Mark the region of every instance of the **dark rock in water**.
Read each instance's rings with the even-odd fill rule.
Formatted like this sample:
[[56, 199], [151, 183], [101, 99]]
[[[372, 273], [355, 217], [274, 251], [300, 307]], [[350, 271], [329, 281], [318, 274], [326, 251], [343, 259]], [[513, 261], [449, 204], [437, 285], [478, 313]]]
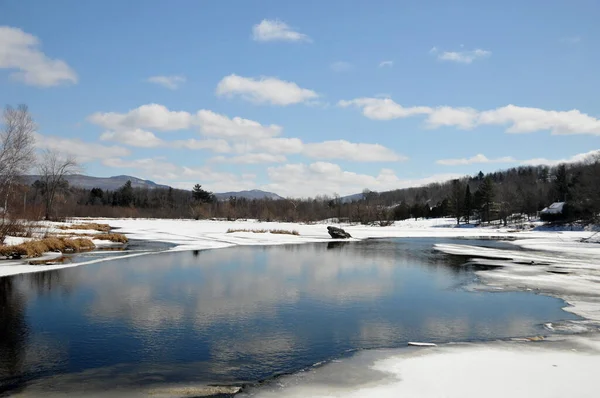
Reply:
[[339, 249], [348, 244], [348, 242], [344, 241], [330, 241], [329, 243], [328, 241], [327, 248], [328, 250]]
[[342, 229], [336, 227], [328, 226], [327, 228], [328, 232], [332, 238], [337, 239], [346, 239], [351, 238], [351, 235]]

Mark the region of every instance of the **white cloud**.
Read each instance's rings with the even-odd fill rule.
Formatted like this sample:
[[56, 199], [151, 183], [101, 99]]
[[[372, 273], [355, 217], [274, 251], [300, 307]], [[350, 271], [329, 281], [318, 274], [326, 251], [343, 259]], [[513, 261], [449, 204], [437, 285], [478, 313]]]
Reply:
[[320, 194], [332, 195], [334, 192], [343, 195], [358, 193], [366, 188], [376, 191], [380, 191], [425, 185], [434, 182], [443, 181], [462, 176], [457, 174], [442, 174], [420, 179], [404, 180], [398, 178], [391, 169], [381, 169], [378, 175], [369, 175], [346, 171], [336, 164], [325, 162], [315, 162], [311, 164], [289, 164], [268, 168], [268, 174], [271, 182], [261, 188], [266, 190], [276, 192], [281, 195], [295, 197], [313, 197]]
[[304, 145], [299, 138], [289, 138], [280, 137], [276, 138], [269, 138], [257, 140], [252, 140], [241, 142], [235, 142], [234, 147], [236, 152], [243, 153], [255, 151], [260, 151], [269, 153], [286, 154], [300, 153], [303, 149]]
[[176, 75], [169, 76], [153, 76], [147, 79], [148, 82], [156, 84], [161, 85], [166, 88], [173, 90], [177, 89], [182, 84], [186, 82], [186, 78], [184, 76]]
[[344, 61], [338, 61], [331, 64], [330, 63], [330, 68], [335, 72], [343, 72], [351, 70], [353, 68], [352, 64], [349, 63]]
[[478, 154], [470, 158], [443, 159], [435, 162], [438, 164], [448, 166], [466, 165], [475, 164], [500, 163], [514, 163], [518, 161], [510, 156], [493, 159], [489, 159], [484, 154]]
[[63, 137], [49, 136], [35, 133], [35, 137], [36, 147], [40, 149], [46, 149], [55, 150], [65, 154], [75, 156], [79, 162], [86, 162], [98, 159], [103, 159], [111, 157], [129, 156], [131, 152], [126, 148], [118, 146], [107, 146], [96, 143], [85, 142], [79, 139], [71, 139]]
[[522, 160], [522, 164], [527, 165], [531, 165], [535, 166], [540, 165], [554, 166], [565, 163], [576, 163], [585, 162], [591, 160], [600, 159], [600, 150], [593, 150], [588, 152], [577, 154], [568, 158], [561, 159], [551, 160], [544, 158], [536, 158], [523, 161]]
[[253, 26], [253, 39], [256, 41], [260, 41], [264, 42], [273, 41], [302, 42], [311, 42], [311, 39], [305, 34], [300, 33], [294, 30], [285, 23], [277, 19], [273, 20], [263, 19], [260, 23]]
[[398, 104], [389, 98], [358, 98], [351, 100], [342, 100], [338, 102], [338, 106], [345, 107], [354, 106], [362, 109], [363, 114], [370, 119], [387, 120], [399, 118], [403, 118], [415, 115], [432, 113], [432, 109], [428, 107], [404, 107]]
[[593, 150], [588, 152], [577, 154], [567, 158], [551, 160], [544, 158], [536, 158], [525, 160], [519, 160], [509, 156], [491, 159], [482, 154], [478, 154], [470, 158], [445, 159], [439, 160], [436, 163], [441, 165], [450, 166], [476, 164], [499, 163], [518, 163], [522, 165], [528, 165], [535, 166], [540, 165], [555, 166], [564, 163], [578, 163], [598, 159], [600, 159], [600, 150]]
[[312, 90], [301, 88], [295, 83], [281, 80], [274, 77], [262, 77], [258, 79], [244, 77], [232, 74], [223, 78], [217, 85], [216, 94], [219, 96], [239, 96], [244, 99], [259, 104], [268, 103], [283, 106], [306, 102], [318, 98], [318, 94]]
[[337, 140], [333, 141], [327, 141], [319, 143], [313, 143], [305, 144], [303, 153], [309, 157], [321, 159], [342, 159], [361, 162], [384, 162], [389, 161], [394, 162], [407, 160], [407, 158], [397, 154], [392, 150], [379, 144], [354, 143], [343, 140]]
[[117, 157], [104, 159], [102, 163], [106, 166], [121, 169], [132, 169], [136, 170], [140, 177], [155, 180], [156, 182], [185, 189], [190, 189], [196, 183], [201, 182], [203, 187], [214, 192], [229, 190], [233, 187], [236, 189], [248, 189], [256, 186], [252, 175], [246, 174], [241, 176], [231, 173], [215, 171], [208, 167], [189, 167], [176, 165], [167, 161], [163, 157], [126, 160]]
[[432, 109], [426, 121], [427, 126], [430, 128], [435, 128], [443, 126], [456, 126], [465, 129], [469, 129], [474, 127], [474, 124], [478, 114], [476, 110], [472, 108], [454, 108], [446, 106], [443, 106]]
[[225, 138], [235, 138], [254, 139], [267, 138], [279, 135], [282, 131], [282, 127], [272, 124], [273, 125], [264, 126], [255, 121], [238, 117], [231, 119], [224, 115], [218, 114], [214, 112], [206, 110], [200, 110], [196, 116], [196, 120], [203, 134], [211, 136], [217, 136]]
[[379, 68], [388, 67], [393, 67], [394, 61], [388, 60], [386, 61], [381, 61], [378, 66]]
[[600, 120], [574, 109], [569, 111], [557, 111], [511, 105], [485, 111], [479, 111], [472, 108], [456, 108], [445, 106], [435, 108], [426, 106], [412, 107], [405, 107], [388, 98], [358, 98], [356, 99], [339, 101], [338, 105], [342, 107], [354, 106], [360, 109], [367, 118], [378, 120], [388, 120], [408, 117], [418, 115], [426, 115], [426, 126], [432, 128], [443, 126], [454, 126], [465, 129], [488, 125], [509, 125], [506, 131], [508, 133], [531, 133], [539, 131], [549, 130], [553, 135], [566, 135], [581, 134], [600, 135]]
[[438, 48], [434, 46], [435, 47], [433, 47], [427, 52], [432, 55], [437, 54], [439, 50], [438, 49]]
[[39, 50], [40, 42], [38, 38], [18, 28], [6, 26], [0, 26], [0, 69], [13, 69], [18, 70], [9, 76], [14, 79], [29, 85], [43, 87], [54, 86], [65, 83], [77, 83], [78, 77], [74, 70], [66, 63], [62, 60], [49, 58], [43, 52]]
[[439, 52], [435, 48], [430, 50], [430, 54], [436, 55], [439, 60], [466, 64], [470, 64], [474, 61], [480, 59], [487, 58], [491, 56], [493, 52], [485, 50], [478, 49], [467, 51], [451, 51]]
[[144, 178], [158, 179], [167, 180], [179, 178], [182, 168], [166, 161], [160, 157], [158, 158], [146, 158], [130, 160], [124, 160], [120, 158], [107, 158], [102, 161], [103, 165], [110, 167], [121, 169], [133, 169], [141, 171]]
[[230, 144], [226, 140], [220, 139], [189, 139], [185, 140], [177, 140], [169, 143], [171, 147], [176, 148], [184, 148], [192, 150], [202, 150], [206, 149], [214, 152], [221, 153], [228, 153], [232, 151]]
[[600, 120], [583, 113], [578, 110], [562, 111], [543, 110], [538, 108], [522, 107], [516, 106], [511, 104], [503, 107], [488, 111], [482, 112], [479, 115], [478, 124], [482, 125], [491, 124], [509, 124], [508, 133], [530, 133], [542, 130], [550, 130], [552, 134], [558, 135], [587, 134], [600, 135]]
[[287, 160], [285, 156], [281, 155], [266, 153], [249, 153], [243, 155], [228, 157], [220, 156], [212, 158], [211, 161], [216, 162], [228, 163], [233, 164], [249, 164], [272, 163], [282, 163]]
[[136, 147], [151, 148], [165, 146], [165, 142], [157, 137], [151, 132], [140, 129], [132, 129], [130, 130], [106, 131], [100, 135], [100, 140], [105, 141], [112, 141]]
[[151, 129], [161, 131], [171, 131], [185, 129], [190, 127], [192, 120], [192, 114], [182, 111], [178, 112], [174, 111], [170, 111], [167, 107], [158, 104], [152, 103], [130, 110], [128, 113], [122, 114], [112, 112], [104, 113], [97, 112], [89, 116], [88, 120], [92, 123], [111, 130], [144, 129]]

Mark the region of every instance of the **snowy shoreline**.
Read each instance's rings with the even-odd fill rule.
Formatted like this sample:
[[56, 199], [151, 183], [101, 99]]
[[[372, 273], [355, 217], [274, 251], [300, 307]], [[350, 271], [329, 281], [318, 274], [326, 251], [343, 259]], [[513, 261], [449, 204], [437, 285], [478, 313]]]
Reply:
[[[451, 344], [413, 349], [392, 349], [357, 355], [347, 360], [337, 361], [294, 375], [284, 377], [272, 385], [263, 386], [252, 393], [259, 397], [334, 397], [394, 397], [404, 394], [422, 397], [479, 397], [484, 390], [490, 397], [556, 397], [568, 395], [582, 397], [596, 396], [594, 379], [584, 375], [600, 365], [600, 244], [579, 242], [593, 233], [586, 231], [518, 231], [511, 228], [453, 228], [453, 219], [441, 219], [397, 222], [392, 226], [386, 227], [322, 223], [318, 224], [276, 223], [249, 221], [213, 221], [134, 219], [85, 219], [109, 224], [132, 239], [167, 242], [175, 246], [167, 251], [205, 250], [240, 245], [275, 245], [333, 241], [327, 233], [326, 225], [341, 226], [357, 240], [372, 238], [470, 238], [508, 239], [519, 250], [483, 248], [463, 242], [459, 244], [436, 244], [435, 249], [445, 253], [463, 256], [475, 265], [494, 266], [491, 270], [476, 270], [482, 285], [476, 287], [498, 290], [529, 290], [561, 298], [571, 306], [563, 308], [582, 317], [584, 321], [570, 321], [560, 325], [548, 325], [550, 337], [544, 343], [520, 341], [472, 344]], [[226, 233], [230, 229], [285, 229], [298, 231], [300, 236], [244, 232]], [[40, 266], [0, 266], [0, 276], [41, 271]], [[337, 380], [349, 370], [363, 374], [357, 381]], [[89, 264], [97, 261], [43, 267], [53, 269]], [[558, 331], [567, 335], [551, 334]]]

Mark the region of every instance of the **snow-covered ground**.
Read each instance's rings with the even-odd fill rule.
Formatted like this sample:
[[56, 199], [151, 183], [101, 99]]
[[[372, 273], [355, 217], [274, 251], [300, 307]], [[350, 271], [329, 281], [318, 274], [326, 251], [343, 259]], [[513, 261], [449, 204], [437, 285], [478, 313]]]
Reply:
[[[362, 353], [348, 360], [337, 361], [301, 374], [286, 377], [251, 393], [261, 397], [395, 397], [399, 396], [420, 397], [562, 397], [566, 396], [597, 397], [598, 391], [593, 372], [600, 367], [600, 244], [580, 241], [591, 237], [594, 232], [584, 230], [566, 231], [544, 228], [521, 230], [511, 227], [455, 228], [453, 219], [407, 220], [387, 227], [329, 224], [270, 223], [253, 221], [212, 221], [133, 219], [100, 219], [91, 221], [107, 223], [132, 239], [163, 241], [175, 245], [171, 250], [196, 250], [221, 248], [236, 245], [265, 245], [331, 241], [326, 229], [327, 225], [341, 226], [356, 239], [395, 237], [486, 238], [510, 238], [515, 250], [483, 248], [466, 244], [439, 244], [434, 248], [445, 253], [460, 255], [475, 264], [494, 266], [491, 270], [477, 271], [484, 285], [476, 288], [532, 290], [562, 298], [571, 305], [565, 309], [586, 319], [559, 325], [547, 325], [548, 330], [580, 332], [576, 335], [553, 335], [552, 342], [511, 342], [459, 345], [453, 344], [432, 347]], [[0, 276], [41, 270], [40, 266], [0, 265]], [[299, 235], [242, 232], [226, 233], [230, 229], [281, 229], [298, 231]], [[54, 265], [43, 269], [60, 268], [64, 265]]]

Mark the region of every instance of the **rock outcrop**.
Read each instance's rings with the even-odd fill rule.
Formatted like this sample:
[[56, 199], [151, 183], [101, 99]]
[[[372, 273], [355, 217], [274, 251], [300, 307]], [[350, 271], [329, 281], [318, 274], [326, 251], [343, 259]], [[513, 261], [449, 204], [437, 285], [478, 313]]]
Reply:
[[351, 235], [342, 229], [337, 227], [328, 226], [327, 228], [328, 232], [333, 239], [346, 239], [351, 238]]

